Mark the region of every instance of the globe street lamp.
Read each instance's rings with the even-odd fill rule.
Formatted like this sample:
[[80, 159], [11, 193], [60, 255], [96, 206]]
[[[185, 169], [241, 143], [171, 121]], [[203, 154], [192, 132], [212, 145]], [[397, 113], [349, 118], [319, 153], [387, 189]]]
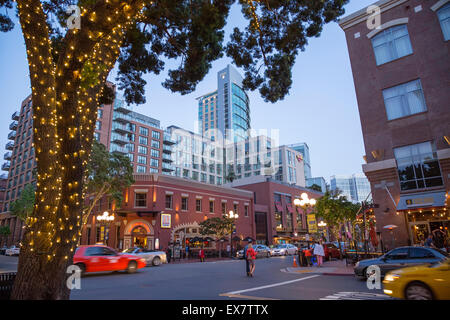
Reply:
[[314, 199], [309, 199], [309, 197], [307, 193], [302, 193], [299, 200], [299, 198], [294, 199], [294, 205], [303, 209], [305, 216], [307, 215], [307, 211], [309, 207], [314, 207], [316, 204], [316, 200]]
[[324, 231], [327, 225], [328, 224], [323, 221], [320, 221], [318, 224], [319, 227], [322, 228], [323, 228], [322, 231], [322, 237], [325, 238]]
[[234, 257], [233, 256], [232, 236], [232, 235], [234, 228], [234, 224], [237, 219], [239, 216], [236, 212], [236, 214], [231, 210], [227, 213], [229, 214], [225, 214], [225, 217], [232, 220], [233, 222], [230, 234], [230, 258]]
[[108, 223], [111, 223], [115, 218], [113, 214], [111, 215], [110, 216], [108, 211], [104, 211], [102, 215], [99, 215], [96, 217], [99, 222], [100, 220], [101, 225], [105, 226], [104, 227], [104, 233], [103, 240], [105, 245], [107, 244], [106, 241], [106, 231]]

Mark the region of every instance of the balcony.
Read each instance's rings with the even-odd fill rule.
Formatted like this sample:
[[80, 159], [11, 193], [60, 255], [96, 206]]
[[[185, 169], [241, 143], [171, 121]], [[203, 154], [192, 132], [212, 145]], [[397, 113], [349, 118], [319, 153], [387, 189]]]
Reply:
[[127, 114], [131, 112], [132, 112], [132, 108], [125, 103], [125, 101], [119, 99], [115, 99], [114, 106], [114, 111], [121, 112], [119, 113]]
[[15, 140], [16, 136], [16, 132], [15, 131], [11, 131], [8, 135], [8, 139], [11, 140]]
[[110, 148], [110, 152], [114, 152], [122, 154], [128, 154], [128, 149], [124, 147], [116, 145], [117, 144], [111, 144]]
[[9, 171], [10, 167], [10, 162], [8, 161], [4, 163], [3, 163], [1, 168], [3, 169], [1, 170], [8, 171]]
[[114, 121], [125, 124], [129, 123], [131, 121], [131, 117], [128, 116], [124, 114], [120, 113], [114, 113], [113, 117], [113, 121]]
[[20, 115], [21, 114], [17, 111], [13, 113], [11, 117], [12, 120], [18, 120]]
[[163, 153], [166, 153], [171, 154], [172, 152], [172, 148], [170, 146], [164, 145], [163, 146]]
[[124, 136], [117, 134], [113, 133], [111, 141], [119, 145], [123, 146], [129, 143], [129, 140]]
[[12, 154], [11, 152], [6, 152], [4, 155], [4, 160], [11, 160]]
[[133, 133], [126, 125], [122, 125], [117, 123], [113, 123], [112, 129], [116, 132], [119, 133], [124, 134]]
[[163, 153], [162, 160], [162, 161], [168, 163], [172, 163], [173, 161], [171, 155], [170, 155], [166, 153], [164, 155]]
[[172, 139], [171, 134], [167, 133], [164, 133], [163, 140], [163, 144], [170, 145], [174, 145], [176, 142], [173, 140]]
[[162, 171], [165, 172], [170, 172], [174, 171], [174, 169], [171, 165], [164, 163], [162, 165]]
[[14, 142], [11, 141], [6, 144], [6, 149], [9, 150], [13, 150], [14, 146]]
[[14, 121], [10, 123], [9, 128], [11, 130], [16, 130], [18, 125], [18, 122], [16, 121]]

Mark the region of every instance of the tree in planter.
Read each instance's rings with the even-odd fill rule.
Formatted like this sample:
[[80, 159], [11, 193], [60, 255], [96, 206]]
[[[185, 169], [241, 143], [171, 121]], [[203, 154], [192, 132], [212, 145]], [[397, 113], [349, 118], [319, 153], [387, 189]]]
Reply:
[[[0, 238], [3, 246], [7, 244], [7, 238], [10, 236], [11, 232], [10, 227], [8, 226], [0, 226]], [[5, 242], [5, 244], [2, 243]]]
[[[291, 86], [292, 80], [291, 70], [298, 52], [305, 49], [308, 38], [319, 36], [325, 23], [337, 20], [344, 12], [343, 7], [349, 0], [293, 1], [272, 0], [268, 1], [244, 0], [238, 2], [249, 25], [243, 31], [235, 28], [227, 45], [223, 46], [224, 28], [233, 0], [159, 0], [155, 1], [135, 0], [17, 0], [17, 10], [26, 46], [32, 92], [34, 143], [37, 166], [36, 204], [25, 231], [16, 280], [12, 294], [12, 299], [69, 299], [70, 292], [65, 285], [67, 267], [71, 264], [74, 251], [81, 233], [83, 205], [87, 178], [86, 171], [91, 151], [98, 104], [109, 102], [110, 91], [105, 85], [106, 78], [117, 61], [119, 89], [123, 90], [127, 103], [145, 103], [143, 74], [152, 72], [158, 74], [163, 71], [166, 59], [177, 59], [181, 64], [176, 70], [169, 70], [169, 76], [163, 85], [170, 90], [184, 94], [191, 93], [211, 68], [211, 62], [221, 57], [224, 50], [237, 66], [245, 69], [244, 89], [259, 90], [266, 101], [275, 102], [284, 98]], [[0, 15], [0, 31], [10, 31], [15, 24], [3, 11]], [[76, 28], [77, 17], [65, 11], [73, 4], [78, 4], [80, 28]], [[13, 0], [0, 0], [0, 8], [13, 8]]]
[[[218, 240], [224, 237], [232, 234], [234, 226], [235, 220], [224, 216], [222, 217], [215, 217], [202, 221], [199, 225], [199, 233], [203, 235], [214, 236]], [[219, 258], [221, 258], [221, 246], [219, 249]]]
[[123, 191], [134, 183], [133, 174], [133, 168], [128, 157], [114, 152], [110, 153], [103, 144], [99, 143], [97, 140], [93, 140], [92, 150], [90, 160], [87, 167], [87, 181], [86, 183], [88, 192], [93, 198], [83, 212], [83, 224], [86, 224], [91, 214], [99, 200], [106, 196], [115, 202], [116, 207], [120, 207], [123, 200]]

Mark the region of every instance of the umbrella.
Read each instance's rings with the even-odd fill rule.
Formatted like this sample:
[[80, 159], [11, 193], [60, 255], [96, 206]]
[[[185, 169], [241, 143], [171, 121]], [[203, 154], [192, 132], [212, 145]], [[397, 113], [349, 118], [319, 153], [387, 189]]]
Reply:
[[250, 242], [256, 241], [254, 239], [248, 236], [249, 237], [244, 238], [243, 241]]
[[240, 241], [241, 240], [240, 237], [236, 236], [235, 235], [232, 239], [232, 241]]
[[391, 230], [395, 228], [397, 228], [397, 226], [395, 225], [387, 225], [383, 227], [383, 228]]

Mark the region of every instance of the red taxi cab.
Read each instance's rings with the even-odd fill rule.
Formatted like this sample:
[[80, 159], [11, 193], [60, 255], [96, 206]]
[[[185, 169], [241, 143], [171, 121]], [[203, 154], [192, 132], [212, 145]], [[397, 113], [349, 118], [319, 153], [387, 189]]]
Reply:
[[133, 273], [138, 269], [146, 267], [146, 260], [134, 255], [117, 253], [114, 249], [104, 245], [82, 245], [77, 248], [73, 260], [73, 264], [77, 265], [81, 270], [82, 274], [90, 272], [126, 271], [129, 273]]

